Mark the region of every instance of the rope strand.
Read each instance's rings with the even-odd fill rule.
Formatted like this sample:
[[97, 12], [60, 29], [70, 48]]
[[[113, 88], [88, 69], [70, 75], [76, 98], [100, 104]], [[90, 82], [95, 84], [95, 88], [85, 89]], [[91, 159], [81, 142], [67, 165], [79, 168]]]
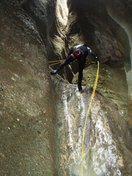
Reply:
[[81, 168], [80, 175], [83, 176], [83, 162], [85, 155], [85, 150], [84, 143], [85, 139], [86, 131], [87, 124], [90, 111], [91, 111], [92, 103], [94, 99], [95, 93], [97, 86], [99, 74], [99, 62], [98, 60], [98, 65], [96, 75], [95, 81], [94, 82], [93, 91], [91, 96], [90, 101], [86, 114], [86, 118], [85, 119], [83, 131], [82, 142], [82, 148], [81, 155], [82, 159], [81, 164]]

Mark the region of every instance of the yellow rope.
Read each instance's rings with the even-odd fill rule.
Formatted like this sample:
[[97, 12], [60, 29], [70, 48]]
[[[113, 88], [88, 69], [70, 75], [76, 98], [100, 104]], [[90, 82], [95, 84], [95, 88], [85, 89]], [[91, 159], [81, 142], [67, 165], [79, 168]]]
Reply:
[[73, 73], [72, 68], [70, 64], [68, 65], [73, 76], [75, 76], [74, 71]]
[[56, 60], [52, 61], [49, 61], [49, 63], [60, 62], [62, 61], [60, 60]]
[[57, 65], [61, 63], [61, 60], [56, 60], [52, 61], [49, 61], [49, 65], [52, 66], [53, 66]]
[[80, 175], [83, 176], [83, 162], [85, 154], [84, 142], [85, 140], [86, 131], [87, 123], [89, 115], [92, 105], [93, 100], [95, 95], [95, 93], [97, 86], [99, 74], [99, 62], [98, 60], [97, 72], [96, 73], [96, 77], [94, 82], [93, 91], [91, 96], [90, 101], [86, 114], [86, 118], [85, 119], [83, 131], [82, 142], [82, 146], [81, 155], [82, 159], [81, 166], [81, 170]]
[[59, 62], [55, 63], [50, 64], [50, 66], [53, 66], [61, 63]]

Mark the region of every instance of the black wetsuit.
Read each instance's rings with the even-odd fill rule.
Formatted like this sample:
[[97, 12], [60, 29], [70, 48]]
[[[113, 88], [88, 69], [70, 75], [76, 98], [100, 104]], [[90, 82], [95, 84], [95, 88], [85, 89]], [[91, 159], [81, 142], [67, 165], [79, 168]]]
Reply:
[[78, 61], [79, 68], [78, 81], [78, 88], [80, 92], [82, 89], [81, 83], [82, 83], [83, 74], [83, 70], [85, 65], [86, 59], [87, 56], [90, 55], [97, 61], [97, 57], [95, 53], [85, 44], [81, 44], [79, 45], [78, 45], [74, 47], [71, 49], [70, 50], [68, 54], [68, 57], [66, 59], [56, 70], [52, 71], [51, 70], [51, 74], [55, 74], [57, 73], [67, 65], [77, 59]]

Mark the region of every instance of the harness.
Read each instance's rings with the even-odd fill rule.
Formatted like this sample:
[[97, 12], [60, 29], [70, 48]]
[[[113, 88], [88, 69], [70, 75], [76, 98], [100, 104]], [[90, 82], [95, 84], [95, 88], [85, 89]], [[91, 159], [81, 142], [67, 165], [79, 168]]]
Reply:
[[75, 45], [73, 53], [70, 54], [70, 55], [73, 59], [82, 55], [83, 56], [88, 56], [86, 55], [91, 54], [92, 51], [91, 50], [87, 45], [86, 49], [81, 48], [84, 46], [81, 44], [76, 46]]

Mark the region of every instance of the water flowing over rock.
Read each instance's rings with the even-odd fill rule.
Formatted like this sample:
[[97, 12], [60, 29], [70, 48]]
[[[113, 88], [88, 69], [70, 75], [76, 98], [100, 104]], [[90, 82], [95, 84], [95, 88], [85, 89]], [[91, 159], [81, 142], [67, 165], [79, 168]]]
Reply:
[[[1, 141], [0, 148], [0, 176], [58, 176], [131, 176], [132, 170], [132, 140], [131, 136], [132, 122], [131, 96], [132, 92], [132, 86], [131, 65], [132, 61], [131, 50], [131, 26], [132, 0], [120, 0], [113, 1], [105, 0], [69, 0], [65, 1], [59, 0], [1, 0], [0, 3], [0, 91], [0, 137]], [[100, 68], [99, 79], [97, 87], [89, 116], [86, 124], [85, 137], [83, 142], [84, 124], [89, 104], [91, 100], [92, 90], [96, 74], [97, 64], [93, 63], [91, 58], [88, 59], [84, 70], [83, 83], [83, 93], [79, 92], [77, 86], [78, 72], [78, 66], [76, 61], [59, 73], [61, 75], [50, 76], [49, 71], [56, 68], [58, 63], [62, 61], [66, 56], [69, 48], [74, 45], [85, 42], [98, 54], [100, 61]], [[84, 141], [84, 159], [82, 150], [83, 146]], [[55, 66], [55, 60], [59, 60]]]
[[[82, 132], [84, 127], [84, 123], [88, 106], [90, 99], [91, 93], [91, 89], [84, 86], [84, 91], [81, 95], [78, 91], [76, 85], [67, 85], [65, 82], [62, 86], [61, 80], [56, 82], [55, 82], [57, 94], [56, 99], [57, 118], [58, 140], [58, 153], [57, 151], [58, 164], [60, 161], [59, 170], [60, 175], [81, 175], [81, 168], [83, 164], [84, 170], [83, 175], [89, 176], [94, 175], [130, 175], [128, 168], [131, 168], [131, 161], [130, 157], [131, 149], [131, 139], [127, 130], [127, 126], [126, 122], [127, 116], [127, 98], [126, 100], [127, 89], [121, 84], [126, 85], [125, 78], [123, 84], [122, 80], [120, 81], [114, 80], [115, 84], [116, 82], [120, 88], [117, 95], [117, 85], [110, 85], [114, 74], [118, 75], [115, 79], [119, 79], [119, 78], [119, 74], [123, 79], [123, 74], [122, 70], [118, 74], [116, 69], [111, 70], [108, 66], [105, 68], [101, 67], [100, 78], [106, 79], [104, 80], [100, 79], [97, 90], [96, 95], [92, 107], [90, 115], [88, 119], [85, 138], [85, 158], [82, 162]], [[84, 72], [84, 81], [88, 75], [91, 79], [88, 84], [92, 86], [96, 74], [91, 75], [91, 69], [96, 73], [96, 68], [95, 66], [94, 71], [92, 66], [92, 68], [88, 68], [88, 74], [86, 69]], [[102, 86], [102, 81], [106, 84]], [[105, 74], [106, 78], [103, 78]], [[128, 158], [130, 159], [128, 162]]]

